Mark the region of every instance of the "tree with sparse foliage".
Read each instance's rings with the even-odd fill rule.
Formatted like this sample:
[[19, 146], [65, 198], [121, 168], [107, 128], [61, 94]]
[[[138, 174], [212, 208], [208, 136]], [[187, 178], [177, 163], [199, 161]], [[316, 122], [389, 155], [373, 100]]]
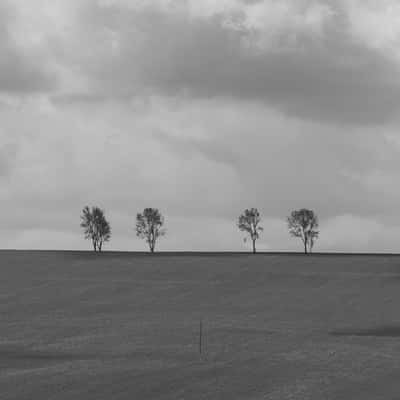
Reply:
[[104, 243], [109, 241], [111, 237], [111, 228], [109, 223], [105, 217], [104, 211], [98, 207], [94, 207], [90, 208], [87, 205], [82, 212], [81, 218], [81, 222], [80, 226], [84, 229], [85, 239], [88, 239], [92, 241], [93, 248], [95, 252], [101, 252], [103, 247]]
[[164, 218], [158, 209], [154, 208], [145, 208], [142, 213], [138, 213], [136, 217], [136, 232], [137, 236], [145, 240], [149, 247], [151, 253], [154, 253], [156, 243], [158, 239], [166, 234], [165, 228], [163, 228], [164, 222]]
[[[257, 253], [256, 252], [256, 241], [259, 237], [263, 229], [260, 225], [261, 219], [259, 211], [255, 208], [250, 209], [246, 209], [239, 217], [237, 225], [240, 231], [243, 231], [249, 234], [252, 244], [253, 254]], [[244, 239], [246, 242], [247, 238]]]
[[289, 231], [292, 236], [300, 238], [302, 240], [304, 247], [304, 253], [312, 252], [313, 247], [315, 242], [319, 235], [318, 226], [319, 228], [318, 218], [316, 214], [311, 210], [305, 209], [301, 209], [290, 212], [291, 214], [287, 219]]

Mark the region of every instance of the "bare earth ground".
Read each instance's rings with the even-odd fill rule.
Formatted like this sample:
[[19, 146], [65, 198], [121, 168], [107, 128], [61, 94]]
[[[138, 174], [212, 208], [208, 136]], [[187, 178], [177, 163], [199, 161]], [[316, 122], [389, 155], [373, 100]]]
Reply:
[[[400, 399], [400, 257], [382, 256], [223, 255], [157, 255], [105, 253], [101, 255], [75, 252], [20, 252], [0, 251], [0, 398], [4, 400], [91, 399], [95, 400], [144, 399], [338, 399], [343, 400]], [[202, 317], [204, 328], [204, 353], [198, 354], [199, 321]]]

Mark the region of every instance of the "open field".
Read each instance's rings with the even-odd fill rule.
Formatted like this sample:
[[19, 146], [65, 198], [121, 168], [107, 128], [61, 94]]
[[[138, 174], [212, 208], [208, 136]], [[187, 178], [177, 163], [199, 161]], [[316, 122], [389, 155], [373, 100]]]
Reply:
[[[4, 400], [87, 399], [93, 400], [146, 399], [317, 399], [363, 399], [399, 399], [400, 386], [400, 256], [276, 255], [151, 255], [119, 253], [94, 254], [80, 252], [22, 252], [0, 251], [0, 398]], [[198, 352], [199, 320], [203, 318], [204, 338], [202, 356]]]

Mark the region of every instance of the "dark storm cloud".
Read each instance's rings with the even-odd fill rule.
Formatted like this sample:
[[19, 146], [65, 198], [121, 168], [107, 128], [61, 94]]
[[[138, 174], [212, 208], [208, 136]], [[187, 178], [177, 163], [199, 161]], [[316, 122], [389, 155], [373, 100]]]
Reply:
[[260, 101], [285, 113], [307, 119], [337, 123], [366, 124], [380, 124], [392, 118], [399, 111], [400, 89], [397, 64], [382, 52], [368, 47], [350, 36], [346, 15], [338, 10], [335, 17], [326, 22], [320, 35], [309, 32], [297, 32], [291, 27], [280, 28], [279, 32], [272, 34], [271, 44], [257, 45], [261, 32], [246, 26], [243, 15], [239, 13], [229, 16], [235, 22], [235, 29], [225, 23], [227, 16], [216, 15], [206, 18], [191, 18], [178, 13], [158, 11], [152, 8], [132, 9], [115, 6], [101, 7], [97, 5], [88, 9], [81, 16], [87, 30], [81, 33], [91, 41], [101, 32], [109, 50], [100, 49], [102, 60], [98, 63], [96, 49], [86, 62], [84, 69], [90, 78], [94, 79], [94, 90], [105, 95], [121, 97], [134, 96], [142, 92], [174, 95], [184, 93], [198, 97], [224, 97]]
[[26, 65], [25, 62], [24, 57], [15, 52], [11, 49], [2, 52], [0, 59], [0, 64], [1, 68], [0, 73], [0, 91], [12, 93], [41, 92], [51, 90], [55, 85], [56, 81], [54, 76], [50, 76], [41, 70], [39, 66], [33, 65]]
[[33, 92], [47, 91], [55, 87], [56, 83], [56, 76], [45, 65], [46, 60], [40, 58], [33, 52], [29, 52], [23, 43], [17, 43], [11, 32], [13, 23], [17, 17], [11, 2], [0, 4], [0, 92], [17, 93], [18, 94]]

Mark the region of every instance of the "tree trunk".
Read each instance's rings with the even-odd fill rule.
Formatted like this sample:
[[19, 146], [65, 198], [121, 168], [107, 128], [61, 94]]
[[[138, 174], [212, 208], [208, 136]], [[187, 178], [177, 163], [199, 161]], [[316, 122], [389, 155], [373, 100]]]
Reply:
[[253, 240], [253, 254], [257, 253], [256, 252], [255, 240]]
[[304, 253], [307, 254], [307, 242], [305, 239], [304, 244]]
[[95, 241], [91, 242], [93, 243], [93, 248], [95, 253], [97, 251], [96, 244], [96, 242]]

